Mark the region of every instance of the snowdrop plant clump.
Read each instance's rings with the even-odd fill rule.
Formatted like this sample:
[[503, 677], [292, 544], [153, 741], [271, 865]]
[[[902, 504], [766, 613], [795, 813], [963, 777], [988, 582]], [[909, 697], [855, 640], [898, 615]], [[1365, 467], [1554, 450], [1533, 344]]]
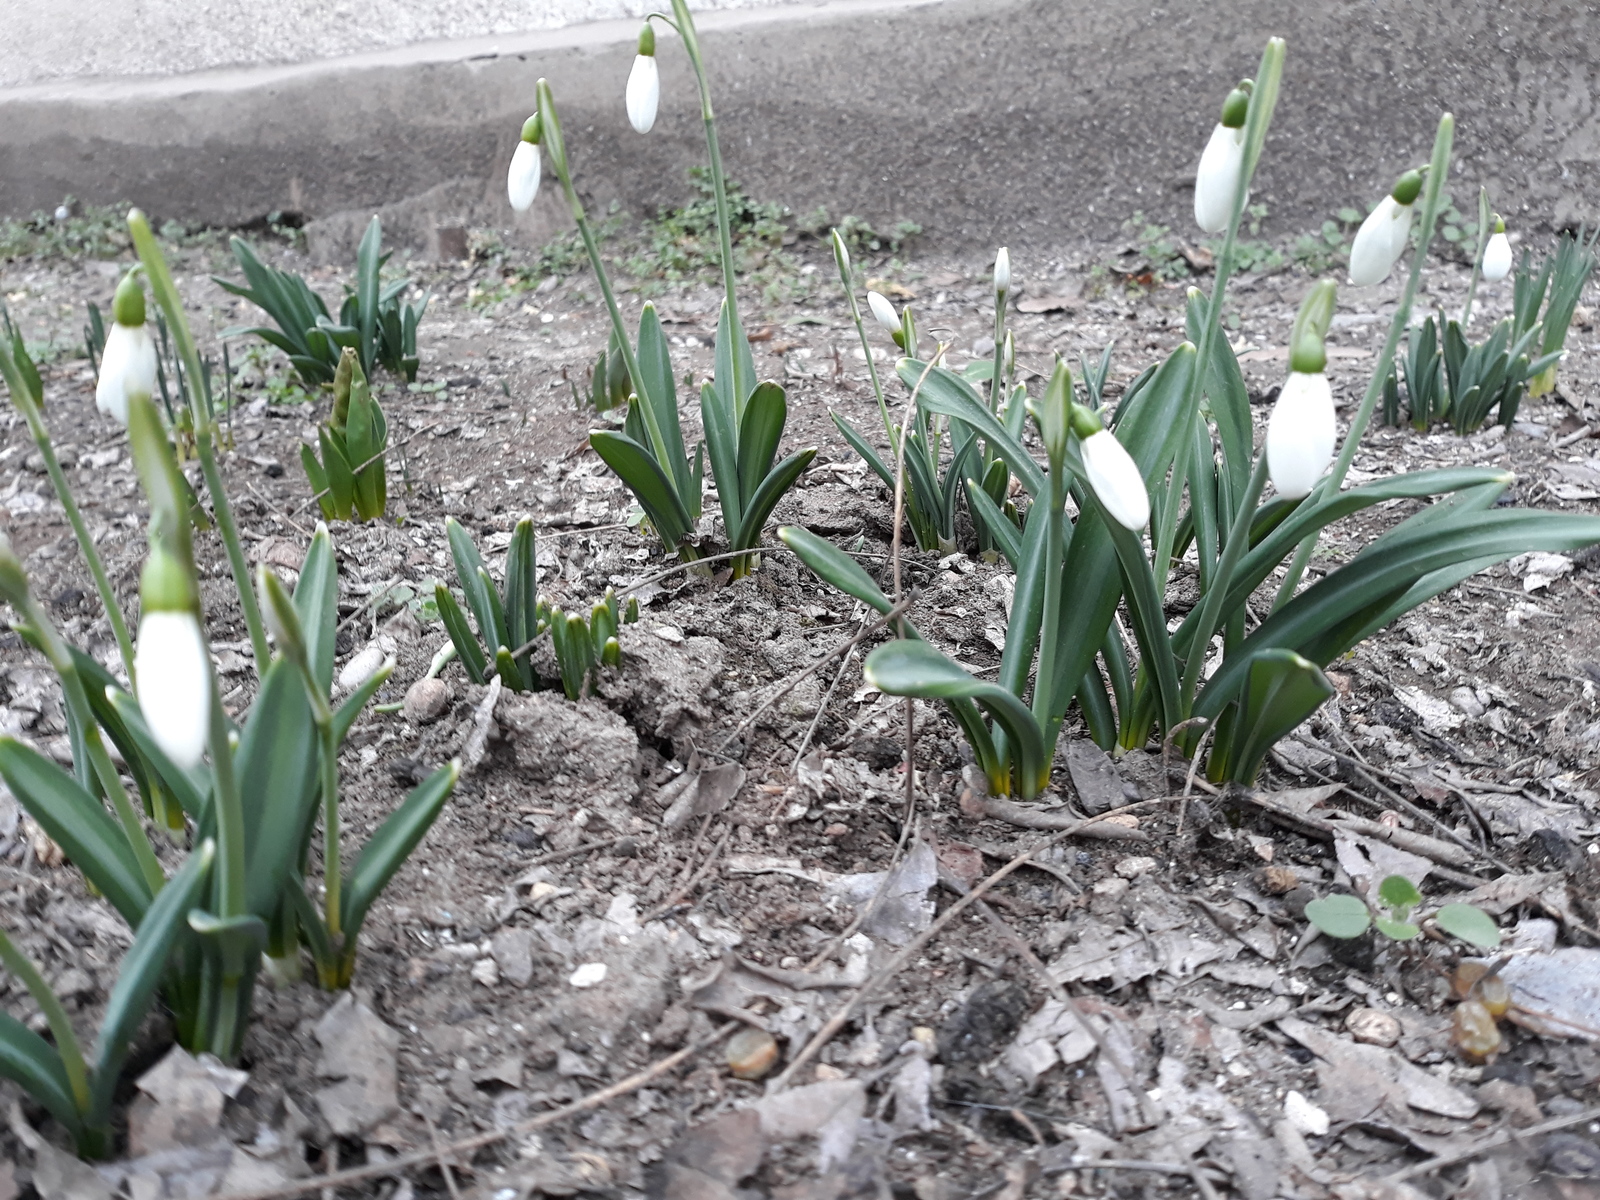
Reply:
[[[1012, 394], [940, 365], [943, 348], [924, 361], [910, 337], [895, 372], [914, 395], [918, 431], [947, 421], [957, 452], [1001, 461], [1022, 489], [1014, 517], [968, 479], [968, 512], [1016, 573], [998, 675], [976, 676], [922, 639], [910, 618], [897, 620], [898, 637], [869, 654], [863, 673], [880, 692], [943, 701], [969, 742], [992, 795], [1034, 799], [1048, 787], [1059, 732], [1074, 710], [1097, 743], [1114, 753], [1166, 743], [1203, 759], [1211, 780], [1251, 783], [1273, 743], [1308, 718], [1334, 691], [1322, 669], [1370, 634], [1484, 566], [1532, 549], [1576, 548], [1600, 542], [1600, 517], [1497, 507], [1512, 476], [1484, 467], [1418, 472], [1342, 486], [1405, 331], [1438, 212], [1455, 126], [1449, 113], [1440, 119], [1428, 168], [1406, 173], [1370, 218], [1351, 260], [1356, 283], [1375, 284], [1403, 258], [1411, 228], [1421, 232], [1377, 368], [1340, 441], [1324, 346], [1336, 299], [1331, 279], [1312, 286], [1293, 325], [1288, 374], [1258, 448], [1246, 382], [1219, 323], [1244, 207], [1278, 97], [1285, 46], [1272, 40], [1253, 79], [1229, 94], [1196, 176], [1196, 219], [1206, 231], [1224, 231], [1211, 293], [1190, 289], [1186, 342], [1131, 384], [1112, 412], [1079, 405], [1067, 365], [1058, 361], [1042, 396], [1015, 407], [1031, 414], [1046, 461], [1035, 460], [1012, 413]], [[1403, 501], [1405, 519], [1302, 590], [1299, 583], [1323, 528], [1364, 508]], [[816, 535], [792, 526], [779, 534], [821, 578], [886, 614], [896, 603], [854, 560]], [[1199, 601], [1170, 624], [1165, 603], [1170, 572], [1186, 561], [1198, 575]], [[869, 293], [868, 304], [886, 328], [906, 333], [907, 317]], [[1275, 603], [1247, 621], [1247, 604], [1281, 572]], [[906, 457], [911, 492], [924, 485]]]

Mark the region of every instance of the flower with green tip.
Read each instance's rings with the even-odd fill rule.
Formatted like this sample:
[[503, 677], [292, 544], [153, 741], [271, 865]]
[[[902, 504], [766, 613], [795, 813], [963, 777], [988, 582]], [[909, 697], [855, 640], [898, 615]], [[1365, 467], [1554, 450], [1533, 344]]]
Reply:
[[659, 70], [655, 55], [655, 34], [648, 21], [639, 34], [638, 49], [625, 89], [625, 103], [630, 124], [640, 135], [651, 131], [657, 115], [660, 97], [660, 83]]
[[1249, 89], [1242, 84], [1229, 93], [1224, 103], [1220, 121], [1214, 128], [1202, 155], [1196, 172], [1194, 208], [1196, 222], [1205, 233], [1217, 233], [1225, 230], [1231, 219], [1242, 171], [1244, 150], [1244, 127], [1249, 105]]
[[1265, 448], [1268, 473], [1280, 497], [1293, 500], [1307, 496], [1317, 484], [1332, 459], [1337, 436], [1336, 419], [1331, 387], [1324, 372], [1326, 363], [1325, 337], [1333, 316], [1337, 291], [1331, 280], [1322, 280], [1311, 289], [1301, 306], [1291, 334], [1290, 371], [1269, 419]]
[[537, 112], [525, 122], [508, 173], [508, 194], [511, 205], [515, 211], [522, 212], [529, 209], [537, 195], [541, 180], [542, 163], [539, 145], [541, 138], [541, 121]]
[[1497, 216], [1495, 220], [1495, 231], [1485, 246], [1482, 262], [1482, 277], [1488, 281], [1498, 281], [1503, 279], [1510, 273], [1513, 263], [1513, 256], [1505, 230], [1505, 222]]
[[210, 661], [196, 611], [197, 596], [187, 572], [170, 553], [156, 547], [147, 561], [141, 579], [141, 614], [134, 668], [140, 707], [153, 739], [175, 764], [186, 771], [200, 764], [209, 730], [212, 678]]
[[877, 291], [868, 291], [867, 296], [870, 310], [881, 326], [892, 335], [898, 335], [902, 329], [902, 323], [892, 304], [887, 298]]
[[1420, 171], [1410, 171], [1403, 175], [1389, 194], [1384, 197], [1363, 222], [1352, 243], [1349, 265], [1349, 281], [1356, 286], [1370, 286], [1385, 279], [1406, 249], [1412, 221], [1414, 203], [1421, 190], [1422, 176]]
[[135, 268], [124, 276], [117, 289], [113, 303], [114, 323], [107, 333], [101, 360], [96, 392], [96, 407], [123, 426], [127, 426], [129, 397], [137, 394], [152, 395], [157, 383], [157, 355], [154, 342], [146, 324], [145, 299], [142, 285]]
[[1011, 268], [1008, 249], [1003, 246], [998, 252], [995, 262], [993, 276], [993, 285], [995, 294], [998, 301], [1003, 303], [1011, 288]]
[[1149, 521], [1150, 509], [1149, 497], [1141, 472], [1120, 441], [1108, 430], [1100, 428], [1081, 439], [1080, 450], [1084, 473], [1097, 498], [1113, 519], [1125, 528], [1135, 532], [1142, 530]]

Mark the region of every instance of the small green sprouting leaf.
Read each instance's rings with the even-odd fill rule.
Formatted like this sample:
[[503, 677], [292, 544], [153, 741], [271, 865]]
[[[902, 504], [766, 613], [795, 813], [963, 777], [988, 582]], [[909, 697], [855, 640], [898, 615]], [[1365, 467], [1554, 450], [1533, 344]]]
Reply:
[[1419, 935], [1420, 931], [1419, 927], [1412, 923], [1396, 920], [1381, 915], [1374, 918], [1373, 922], [1378, 929], [1390, 938], [1399, 941], [1411, 940]]
[[1402, 875], [1390, 875], [1383, 880], [1379, 887], [1379, 899], [1401, 916], [1422, 902], [1422, 896], [1412, 881]]
[[478, 640], [472, 631], [463, 612], [443, 583], [437, 583], [435, 589], [434, 598], [438, 611], [465, 670], [473, 684], [482, 684], [486, 677], [486, 659]]
[[1365, 933], [1371, 922], [1371, 916], [1365, 903], [1355, 896], [1346, 894], [1338, 894], [1308, 902], [1304, 912], [1309, 922], [1324, 934], [1339, 939], [1350, 939], [1358, 937]]
[[860, 565], [836, 546], [799, 526], [784, 526], [778, 530], [779, 539], [799, 556], [812, 571], [832, 586], [886, 614], [893, 610], [894, 605]]
[[1439, 926], [1451, 935], [1483, 948], [1490, 949], [1498, 947], [1501, 942], [1501, 931], [1493, 919], [1487, 914], [1473, 905], [1457, 903], [1441, 906], [1435, 918]]

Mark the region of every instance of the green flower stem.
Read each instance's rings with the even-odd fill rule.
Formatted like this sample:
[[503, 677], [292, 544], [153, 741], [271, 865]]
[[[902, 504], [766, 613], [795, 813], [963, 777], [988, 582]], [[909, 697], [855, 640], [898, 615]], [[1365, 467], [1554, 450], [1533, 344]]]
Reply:
[[319, 735], [321, 784], [323, 799], [324, 841], [325, 924], [336, 956], [342, 941], [341, 894], [341, 845], [338, 788], [339, 777], [337, 756], [338, 748], [330, 706], [310, 674], [309, 667], [302, 658], [301, 672], [311, 704], [313, 717]]
[[258, 679], [264, 672], [271, 657], [266, 632], [252, 586], [237, 527], [214, 453], [215, 418], [207, 409], [204, 393], [204, 373], [173, 277], [143, 212], [134, 208], [127, 217], [130, 234], [150, 282], [153, 295], [164, 312], [188, 379], [195, 448], [212, 502], [217, 526], [223, 539], [252, 647]]
[[34, 633], [43, 652], [60, 679], [64, 697], [81, 731], [90, 766], [112, 806], [152, 896], [158, 893], [165, 884], [165, 877], [146, 834], [140, 817], [123, 786], [121, 776], [106, 750], [82, 680], [67, 648], [46, 612], [30, 591], [23, 597], [11, 597], [12, 602]]
[[4, 930], [0, 930], [0, 961], [27, 989], [44, 1014], [53, 1036], [79, 1112], [87, 1117], [91, 1109], [92, 1098], [87, 1069], [80, 1044], [65, 1009], [34, 963], [14, 944]]
[[[1394, 363], [1401, 335], [1409, 326], [1411, 310], [1431, 241], [1450, 162], [1454, 125], [1453, 115], [1445, 112], [1439, 121], [1423, 199], [1421, 231], [1409, 274], [1382, 350], [1360, 407], [1352, 421], [1332, 470], [1307, 500], [1319, 500], [1335, 493], [1340, 489]], [[1274, 601], [1275, 611], [1293, 596], [1320, 537], [1320, 530], [1307, 535], [1300, 545]]]
[[1487, 187], [1480, 187], [1478, 211], [1479, 233], [1468, 290], [1459, 324], [1464, 334], [1468, 326], [1475, 299], [1475, 295], [1481, 276], [1483, 258], [1489, 238], [1492, 234], [1490, 228], [1491, 214]]
[[836, 228], [832, 233], [836, 263], [840, 272], [841, 281], [867, 364], [871, 383], [891, 451], [898, 457], [898, 442], [893, 422], [888, 409], [879, 374], [876, 369], [873, 349], [854, 289], [855, 284], [851, 274], [848, 253]]
[[[246, 873], [243, 808], [220, 692], [214, 670], [211, 674], [212, 695], [209, 740], [213, 776], [217, 842], [219, 847], [218, 868], [219, 915], [225, 922], [246, 914]], [[211, 1032], [213, 1052], [225, 1062], [232, 1062], [237, 1052], [239, 994], [243, 979], [234, 962], [236, 955], [224, 949], [222, 974], [216, 1011], [218, 1020]]]
[[[727, 196], [725, 178], [706, 72], [694, 22], [685, 0], [672, 0], [675, 24], [696, 74], [714, 189], [725, 290], [729, 308], [730, 344], [738, 347], [745, 337], [737, 306], [735, 269], [731, 236], [731, 219]], [[735, 352], [732, 356], [733, 363], [736, 415], [742, 416], [745, 400], [754, 388], [754, 381], [742, 378], [741, 355]]]
[[1267, 479], [1267, 457], [1264, 450], [1257, 458], [1244, 495], [1239, 501], [1225, 547], [1205, 591], [1182, 679], [1180, 712], [1187, 717], [1200, 679], [1200, 675], [1223, 602], [1230, 588], [1232, 576], [1247, 546], [1250, 528], [1259, 499]]
[[89, 531], [76, 504], [53, 449], [53, 445], [39, 406], [17, 368], [4, 341], [0, 338], [0, 371], [42, 457], [48, 474], [69, 520], [95, 584], [115, 637], [124, 669], [131, 685], [134, 681], [134, 652], [128, 628], [105, 569]]
[[[1238, 187], [1221, 251], [1217, 256], [1213, 288], [1208, 299], [1198, 352], [1185, 406], [1185, 429], [1198, 418], [1199, 406], [1220, 321], [1227, 282], [1232, 271], [1236, 241], [1249, 191], [1277, 100], [1283, 69], [1285, 42], [1280, 38], [1271, 38], [1264, 51], [1257, 78], [1252, 85]], [[1164, 593], [1188, 466], [1190, 439], [1186, 436], [1179, 441], [1170, 483], [1163, 499], [1161, 519], [1154, 528], [1153, 561], [1157, 595]]]

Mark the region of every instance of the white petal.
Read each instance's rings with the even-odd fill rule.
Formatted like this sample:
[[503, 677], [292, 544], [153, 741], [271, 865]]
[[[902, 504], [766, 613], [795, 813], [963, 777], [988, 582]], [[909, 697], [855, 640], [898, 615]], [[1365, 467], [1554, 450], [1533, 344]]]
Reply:
[[997, 294], [1010, 292], [1011, 283], [1011, 269], [1008, 249], [1003, 247], [999, 251], [996, 258], [993, 277], [994, 290]]
[[188, 612], [155, 611], [141, 618], [135, 662], [139, 703], [153, 739], [178, 767], [188, 769], [198, 765], [205, 750], [209, 725], [211, 673], [208, 657], [196, 618]]
[[1265, 447], [1270, 477], [1279, 495], [1287, 499], [1300, 499], [1311, 492], [1332, 460], [1337, 435], [1336, 420], [1331, 388], [1325, 374], [1293, 372], [1286, 379], [1269, 419]]
[[901, 321], [890, 301], [881, 294], [870, 290], [867, 294], [870, 308], [874, 316], [883, 327], [892, 334], [900, 332], [902, 327]]
[[630, 123], [639, 134], [648, 133], [655, 123], [660, 97], [659, 69], [654, 55], [636, 55], [626, 86], [625, 95], [626, 107]]
[[1081, 443], [1081, 453], [1085, 474], [1099, 501], [1119, 524], [1132, 531], [1139, 531], [1148, 523], [1150, 510], [1148, 495], [1141, 473], [1123, 446], [1110, 431], [1102, 430], [1091, 435]]
[[1511, 270], [1513, 259], [1507, 235], [1502, 232], [1491, 236], [1485, 248], [1482, 263], [1482, 275], [1485, 280], [1497, 281], [1505, 278]]
[[508, 193], [511, 206], [519, 213], [530, 208], [538, 192], [541, 178], [541, 155], [538, 145], [520, 140], [513, 156], [508, 174]]
[[1197, 224], [1204, 232], [1215, 233], [1225, 231], [1231, 217], [1234, 198], [1239, 185], [1243, 152], [1243, 128], [1233, 129], [1218, 124], [1214, 128], [1198, 166], [1195, 185], [1195, 216]]
[[135, 394], [153, 395], [157, 381], [156, 347], [146, 326], [131, 327], [113, 323], [107, 334], [96, 392], [96, 403], [99, 410], [126, 427], [129, 398]]
[[1368, 286], [1380, 282], [1387, 276], [1406, 248], [1412, 217], [1412, 206], [1399, 204], [1392, 196], [1386, 196], [1365, 220], [1355, 236], [1350, 253], [1350, 282], [1357, 286]]

